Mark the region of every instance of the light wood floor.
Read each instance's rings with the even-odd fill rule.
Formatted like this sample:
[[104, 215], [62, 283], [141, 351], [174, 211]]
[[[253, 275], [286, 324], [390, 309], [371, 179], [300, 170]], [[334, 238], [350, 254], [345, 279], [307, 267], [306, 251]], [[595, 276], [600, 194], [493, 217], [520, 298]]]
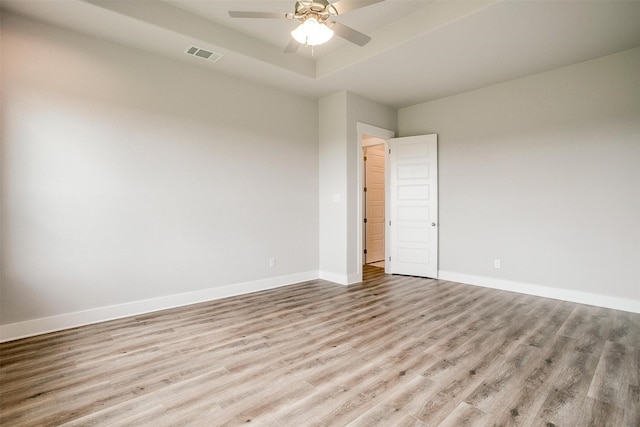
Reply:
[[349, 288], [318, 281], [89, 326], [0, 345], [0, 426], [177, 426], [188, 425], [345, 426], [640, 426], [640, 315], [441, 281], [398, 276], [384, 276], [381, 269], [367, 268], [365, 282]]

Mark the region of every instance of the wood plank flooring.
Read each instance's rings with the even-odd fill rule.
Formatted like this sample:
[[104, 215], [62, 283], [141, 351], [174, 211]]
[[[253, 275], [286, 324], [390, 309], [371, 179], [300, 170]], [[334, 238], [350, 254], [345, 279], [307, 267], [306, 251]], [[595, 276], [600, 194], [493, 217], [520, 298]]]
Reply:
[[234, 425], [289, 426], [640, 426], [640, 315], [442, 281], [400, 276], [385, 276], [382, 269], [366, 267], [364, 283], [347, 288], [318, 280], [253, 294], [112, 321], [1, 344], [0, 349], [0, 426], [221, 426]]

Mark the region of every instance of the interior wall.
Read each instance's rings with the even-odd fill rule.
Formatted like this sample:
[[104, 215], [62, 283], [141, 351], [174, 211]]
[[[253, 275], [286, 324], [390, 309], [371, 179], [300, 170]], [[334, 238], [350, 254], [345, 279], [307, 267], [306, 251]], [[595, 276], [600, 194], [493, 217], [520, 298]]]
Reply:
[[345, 92], [339, 92], [319, 100], [319, 268], [321, 278], [343, 284], [347, 266], [347, 252], [346, 237], [347, 232], [346, 176], [347, 172], [346, 155], [347, 104]]
[[[209, 68], [192, 66], [2, 12], [2, 177], [2, 273], [0, 323], [4, 324], [205, 289], [318, 270], [318, 111], [317, 102], [220, 74]], [[276, 267], [269, 268], [269, 258], [276, 258]]]
[[359, 183], [359, 176], [361, 169], [362, 143], [358, 135], [358, 123], [362, 123], [395, 132], [398, 128], [398, 118], [397, 111], [393, 108], [381, 105], [352, 93], [347, 93], [347, 100], [347, 168], [347, 193], [348, 197], [347, 214], [347, 272], [349, 283], [361, 282], [362, 262], [361, 252], [357, 248], [361, 246], [361, 213], [359, 206], [361, 189]]
[[[399, 110], [399, 129], [401, 136], [434, 133], [439, 135], [440, 237], [440, 271], [446, 274], [462, 274], [481, 282], [484, 277], [502, 280], [515, 284], [532, 284], [559, 290], [572, 290], [624, 299], [639, 309], [640, 292], [640, 76], [640, 48], [509, 82]], [[494, 268], [494, 259], [501, 259], [501, 269]]]
[[361, 280], [362, 257], [358, 251], [359, 239], [361, 240], [361, 220], [358, 208], [360, 195], [358, 184], [359, 163], [361, 159], [362, 147], [357, 130], [358, 122], [395, 131], [397, 124], [397, 113], [395, 109], [380, 105], [351, 93], [343, 91], [323, 98], [319, 101], [319, 114], [320, 202], [320, 276], [324, 279], [343, 284], [357, 283]]

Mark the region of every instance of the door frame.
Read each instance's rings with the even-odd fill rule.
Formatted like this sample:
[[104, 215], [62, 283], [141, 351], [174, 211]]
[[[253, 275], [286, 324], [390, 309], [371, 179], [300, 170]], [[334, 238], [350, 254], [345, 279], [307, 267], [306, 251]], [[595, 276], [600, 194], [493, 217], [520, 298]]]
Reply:
[[[363, 246], [363, 225], [362, 221], [363, 209], [362, 199], [361, 195], [363, 186], [362, 177], [363, 172], [362, 157], [362, 140], [364, 135], [372, 136], [384, 140], [385, 151], [388, 151], [388, 147], [387, 140], [395, 137], [395, 132], [390, 130], [359, 122], [357, 122], [357, 135], [358, 153], [356, 165], [357, 191], [355, 194], [358, 194], [357, 201], [357, 243], [356, 247], [357, 251], [358, 268], [357, 273], [357, 282], [362, 282], [362, 272], [363, 268], [362, 264]], [[387, 168], [385, 166], [385, 212], [388, 204], [386, 198], [386, 188], [388, 184]], [[387, 250], [385, 246], [385, 257]]]

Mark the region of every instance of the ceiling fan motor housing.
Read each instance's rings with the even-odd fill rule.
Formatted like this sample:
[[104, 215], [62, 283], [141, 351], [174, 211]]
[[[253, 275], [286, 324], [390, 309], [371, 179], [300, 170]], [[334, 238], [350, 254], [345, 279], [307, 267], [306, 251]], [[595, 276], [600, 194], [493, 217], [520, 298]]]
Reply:
[[336, 8], [326, 0], [298, 0], [295, 5], [295, 13], [294, 18], [303, 22], [307, 19], [312, 17], [316, 19], [319, 23], [323, 23], [331, 17], [339, 15]]

